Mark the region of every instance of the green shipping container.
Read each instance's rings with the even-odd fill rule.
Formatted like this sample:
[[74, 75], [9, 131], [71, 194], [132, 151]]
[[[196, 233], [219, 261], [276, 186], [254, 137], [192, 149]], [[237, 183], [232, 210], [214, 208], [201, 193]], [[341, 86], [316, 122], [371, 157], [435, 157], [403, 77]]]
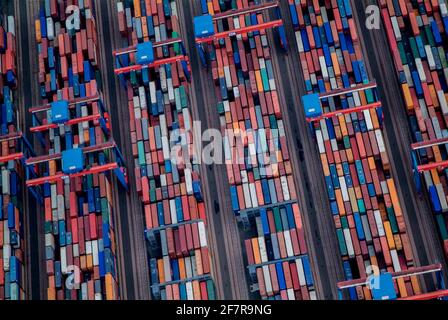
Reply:
[[344, 255], [348, 255], [348, 252], [346, 247], [344, 235], [342, 229], [337, 229], [337, 236], [339, 244], [340, 252], [341, 250], [341, 255], [346, 256]]
[[138, 141], [137, 145], [138, 149], [139, 164], [140, 166], [144, 166], [146, 163], [146, 159], [145, 154], [144, 145], [143, 141]]
[[207, 280], [207, 288], [208, 296], [209, 300], [216, 300], [215, 290], [214, 288], [214, 284], [212, 280]]
[[442, 239], [445, 240], [447, 240], [448, 238], [448, 232], [446, 228], [445, 220], [442, 214], [438, 214], [437, 213], [436, 218], [438, 224]]

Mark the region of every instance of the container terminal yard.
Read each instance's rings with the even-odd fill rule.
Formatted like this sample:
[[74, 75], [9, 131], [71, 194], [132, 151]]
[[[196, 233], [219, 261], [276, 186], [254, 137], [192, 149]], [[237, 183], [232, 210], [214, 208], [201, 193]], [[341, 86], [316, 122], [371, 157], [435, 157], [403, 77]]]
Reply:
[[448, 300], [448, 2], [443, 0], [0, 0], [0, 100], [1, 104], [0, 205], [0, 300]]

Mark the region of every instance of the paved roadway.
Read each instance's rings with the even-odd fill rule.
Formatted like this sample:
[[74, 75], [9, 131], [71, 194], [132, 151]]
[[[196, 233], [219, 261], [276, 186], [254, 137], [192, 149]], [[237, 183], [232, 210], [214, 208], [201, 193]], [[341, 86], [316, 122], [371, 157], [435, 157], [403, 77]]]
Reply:
[[103, 84], [103, 95], [111, 114], [113, 133], [114, 138], [123, 154], [128, 169], [130, 193], [125, 193], [121, 188], [115, 187], [115, 207], [116, 229], [118, 254], [117, 261], [119, 272], [119, 281], [121, 296], [125, 299], [131, 299], [146, 300], [150, 299], [148, 258], [146, 244], [144, 237], [144, 217], [141, 202], [136, 191], [134, 169], [134, 162], [130, 140], [129, 118], [126, 91], [120, 87], [118, 80], [113, 71], [114, 61], [112, 51], [125, 46], [118, 29], [118, 19], [116, 11], [116, 1], [95, 1], [96, 6], [98, 33], [100, 41], [101, 65]]
[[[315, 280], [317, 287], [318, 299], [333, 299], [337, 298], [336, 282], [344, 280], [343, 271], [335, 229], [325, 185], [323, 177], [323, 173], [314, 135], [310, 130], [305, 118], [301, 101], [302, 95], [306, 94], [304, 80], [294, 33], [289, 12], [289, 5], [285, 2], [281, 2], [282, 17], [285, 22], [287, 38], [290, 46], [288, 54], [285, 54], [269, 31], [273, 64], [278, 86], [279, 96], [281, 104], [291, 158], [293, 165], [296, 185], [298, 190], [300, 207], [302, 212], [311, 262], [312, 262]], [[271, 16], [272, 21], [275, 16]]]
[[[380, 30], [367, 30], [365, 26], [365, 8], [369, 5], [377, 2], [372, 0], [351, 1], [358, 27], [358, 33], [362, 42], [364, 55], [370, 75], [377, 81], [382, 100], [385, 119], [383, 131], [388, 152], [390, 156], [392, 171], [403, 210], [417, 266], [422, 266], [438, 262], [442, 262], [447, 270], [439, 236], [436, 228], [435, 221], [428, 199], [426, 195], [419, 197], [414, 185], [410, 155], [411, 135], [398, 81], [383, 23]], [[430, 291], [433, 287], [432, 277], [425, 277], [426, 286]]]
[[[313, 266], [319, 298], [336, 298], [336, 282], [343, 279], [343, 271], [326, 193], [323, 179], [314, 179], [323, 175], [318, 154], [302, 112], [300, 97], [306, 92], [287, 4], [282, 2], [282, 14], [287, 26], [286, 30], [291, 49], [286, 56], [270, 36], [274, 67], [294, 169], [295, 180], [300, 197], [299, 201], [303, 216], [310, 256]], [[135, 191], [134, 163], [129, 140], [129, 118], [125, 91], [121, 89], [113, 73], [112, 50], [125, 46], [117, 28], [116, 1], [97, 1], [97, 25], [100, 38], [101, 66], [103, 78], [103, 95], [111, 113], [114, 137], [123, 152], [129, 172], [131, 194], [126, 194], [115, 188], [115, 211], [118, 254], [117, 258], [121, 296], [128, 299], [149, 299], [149, 275], [145, 241], [143, 233], [144, 225], [142, 209]], [[418, 266], [444, 260], [431, 211], [426, 197], [416, 197], [410, 167], [409, 151], [410, 135], [405, 112], [400, 97], [396, 92], [400, 92], [396, 79], [395, 71], [390, 55], [385, 33], [381, 31], [359, 32], [364, 49], [375, 46], [376, 50], [364, 50], [369, 70], [379, 84], [385, 113], [385, 140], [391, 155], [392, 170], [395, 174], [397, 185], [412, 243]], [[239, 229], [231, 210], [227, 175], [224, 165], [202, 166], [201, 171], [209, 220], [208, 229], [213, 265], [213, 276], [217, 289], [218, 297], [226, 299], [245, 299], [250, 298], [243, 245], [244, 233]], [[178, 0], [178, 10], [184, 42], [189, 52], [193, 78], [190, 94], [193, 118], [201, 120], [203, 128], [220, 128], [216, 105], [215, 88], [209, 71], [201, 67], [194, 43], [192, 17], [201, 13], [199, 1], [190, 1], [187, 6], [182, 0]], [[38, 13], [38, 0], [22, 1], [15, 7], [19, 65], [19, 105], [21, 109], [40, 102], [37, 76], [36, 45], [34, 34], [34, 21]], [[31, 248], [29, 265], [31, 293], [33, 298], [44, 297], [46, 285], [42, 240], [42, 220], [33, 214], [28, 214], [26, 223], [27, 247]], [[364, 9], [369, 0], [353, 1], [355, 15], [364, 22]], [[28, 114], [25, 119], [28, 128], [31, 120]], [[430, 289], [433, 283], [426, 280], [426, 284]]]
[[[131, 191], [130, 195], [123, 192], [118, 188], [114, 188], [115, 207], [115, 229], [117, 241], [117, 259], [120, 293], [122, 298], [133, 299], [149, 299], [149, 274], [143, 230], [143, 217], [140, 204], [135, 191], [133, 176], [133, 166], [130, 166], [130, 181]], [[97, 24], [101, 44], [107, 44], [101, 46], [101, 66], [104, 86], [103, 95], [111, 113], [112, 123], [115, 128], [121, 128], [113, 133], [118, 145], [128, 147], [129, 118], [126, 101], [117, 100], [116, 80], [113, 74], [111, 40], [116, 44], [120, 33], [114, 28], [117, 24], [109, 19], [115, 12], [115, 4], [105, 1], [97, 1]], [[39, 0], [20, 1], [16, 9], [19, 73], [19, 105], [22, 110], [26, 110], [29, 106], [41, 104], [39, 96], [37, 54], [37, 44], [35, 39], [34, 22], [38, 16], [39, 6]], [[32, 299], [46, 298], [46, 285], [43, 230], [42, 217], [32, 212], [28, 212], [26, 223], [27, 245], [29, 249], [28, 280]], [[127, 164], [132, 164], [131, 153], [127, 148], [122, 148]], [[32, 127], [30, 114], [26, 112], [26, 128]], [[122, 119], [126, 127], [117, 120]], [[33, 208], [31, 201], [27, 208]], [[108, 29], [113, 32], [101, 32]], [[117, 108], [121, 104], [125, 108]], [[122, 47], [120, 42], [116, 47]], [[115, 35], [114, 39], [110, 38]]]
[[[121, 226], [117, 228], [117, 235], [119, 247], [123, 248], [118, 267], [122, 270], [120, 279], [123, 297], [142, 299], [146, 299], [150, 296], [147, 286], [149, 282], [149, 272], [143, 234], [144, 222], [140, 201], [135, 192], [134, 162], [129, 137], [129, 119], [126, 93], [119, 85], [112, 68], [113, 63], [112, 50], [124, 47], [126, 45], [121, 36], [117, 27], [116, 2], [97, 1], [98, 28], [100, 36], [103, 75], [104, 83], [104, 94], [106, 101], [110, 107], [113, 126], [120, 118], [119, 130], [114, 131], [114, 137], [122, 149], [130, 174], [131, 195], [120, 194], [119, 201]], [[227, 192], [227, 197], [217, 195], [215, 185], [224, 186], [221, 180], [225, 178], [225, 167], [221, 165], [219, 179], [216, 178], [210, 167], [206, 170], [204, 165], [201, 169], [203, 184], [207, 183], [205, 195], [209, 225], [210, 252], [213, 260], [213, 276], [217, 289], [218, 297], [226, 299], [242, 299], [247, 298], [247, 288], [243, 272], [245, 266], [242, 262], [241, 243], [236, 223], [231, 213], [229, 201], [215, 200], [216, 199], [229, 199], [228, 188], [217, 188]], [[194, 109], [192, 113], [195, 119], [200, 114], [196, 106], [203, 106], [205, 102], [197, 103], [195, 93], [190, 96]], [[201, 69], [197, 61], [193, 65], [193, 75]], [[227, 239], [223, 242], [223, 229], [227, 224]], [[185, 22], [182, 18], [182, 11], [183, 5], [179, 5], [181, 20], [185, 29]], [[226, 248], [225, 243], [233, 243], [234, 248]], [[228, 212], [227, 216], [223, 218], [222, 212]], [[227, 264], [232, 265], [230, 273]], [[235, 280], [231, 281], [231, 274]], [[239, 259], [235, 256], [239, 253]]]
[[[246, 269], [247, 262], [243, 251], [244, 241], [244, 234], [239, 229], [231, 208], [229, 184], [225, 165], [216, 165], [208, 166], [204, 164], [201, 168], [202, 180], [206, 191], [207, 215], [209, 220], [208, 229], [211, 253], [214, 259], [214, 270], [213, 275], [219, 297], [223, 299], [233, 299], [237, 300], [249, 298], [248, 277]], [[211, 128], [220, 129], [219, 117], [216, 106], [218, 102], [215, 95], [215, 87], [211, 75], [211, 71], [202, 68], [195, 45], [192, 19], [194, 15], [201, 15], [200, 1], [189, 1], [177, 0], [179, 16], [184, 43], [188, 51], [191, 63], [193, 80], [191, 84], [190, 97], [193, 118], [201, 121], [203, 129]]]
[[[34, 21], [38, 14], [39, 0], [31, 0], [29, 1], [14, 1], [14, 12], [16, 24], [18, 75], [18, 107], [21, 113], [21, 123], [25, 125], [26, 129], [22, 129], [28, 137], [32, 136], [29, 131], [31, 124], [31, 114], [27, 111], [30, 106], [37, 105], [40, 101], [39, 97], [38, 78], [37, 49], [37, 44], [35, 40]], [[43, 219], [42, 211], [36, 209], [36, 205], [33, 198], [27, 194], [24, 206], [25, 225], [24, 225], [26, 245], [27, 277], [27, 293], [29, 298], [38, 299], [46, 297], [46, 290], [47, 284], [44, 254]]]

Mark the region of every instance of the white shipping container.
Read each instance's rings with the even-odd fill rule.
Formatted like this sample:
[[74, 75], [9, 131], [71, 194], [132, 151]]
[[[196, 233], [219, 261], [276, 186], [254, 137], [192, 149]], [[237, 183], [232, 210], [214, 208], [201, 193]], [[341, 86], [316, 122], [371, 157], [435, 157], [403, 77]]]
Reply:
[[90, 241], [86, 241], [86, 254], [88, 255], [92, 254], [93, 250], [92, 252], [92, 242]]
[[233, 86], [232, 83], [230, 71], [229, 66], [224, 66], [224, 73], [225, 79], [227, 90], [231, 90]]
[[375, 220], [377, 227], [379, 236], [385, 236], [385, 233], [382, 220], [381, 218], [381, 214], [379, 210], [375, 210], [374, 213]]
[[395, 250], [390, 250], [390, 252], [394, 269], [395, 272], [398, 272], [402, 271], [399, 260], [398, 255], [396, 250], [394, 249]]
[[73, 244], [73, 257], [79, 257], [79, 244]]
[[368, 217], [365, 215], [361, 215], [361, 220], [365, 236], [367, 242], [371, 242], [372, 241], [372, 237], [370, 229], [369, 220], [368, 222]]
[[177, 5], [175, 1], [173, 2], [171, 2], [171, 15], [176, 17], [178, 16], [177, 9]]
[[187, 282], [186, 285], [187, 300], [194, 300], [194, 298], [192, 282]]
[[407, 65], [403, 65], [403, 69], [405, 74], [406, 80], [406, 81], [410, 87], [413, 87], [414, 85], [411, 73], [409, 66], [409, 65], [405, 64]]
[[88, 300], [88, 290], [87, 283], [83, 282], [82, 284], [81, 282], [81, 300], [86, 301]]
[[51, 205], [52, 209], [57, 209], [57, 186], [56, 184], [52, 184], [50, 187], [51, 193]]
[[350, 230], [348, 229], [343, 229], [344, 236], [348, 253], [349, 257], [354, 257], [355, 255], [353, 244], [351, 237]]
[[68, 273], [67, 268], [67, 253], [66, 255], [67, 248], [65, 247], [61, 247], [60, 250], [60, 254], [61, 270], [62, 274], [66, 274]]
[[448, 106], [445, 94], [443, 90], [439, 90], [441, 91], [437, 91], [438, 101], [439, 99], [440, 106], [442, 110], [443, 115], [448, 115]]
[[192, 129], [191, 123], [191, 119], [190, 112], [188, 108], [184, 108], [183, 107], [182, 112], [184, 119], [184, 127], [186, 131], [191, 131]]
[[65, 218], [65, 198], [63, 195], [59, 195], [57, 196], [57, 200], [58, 208], [57, 206], [58, 218], [60, 220], [64, 220]]
[[55, 246], [55, 244], [54, 235], [50, 233], [46, 233], [45, 236], [45, 245], [46, 247], [50, 247], [54, 248]]
[[442, 184], [439, 183], [435, 185], [439, 199], [441, 205], [442, 211], [443, 212], [447, 212], [448, 210], [448, 204], [447, 204], [445, 192], [444, 192]]
[[266, 266], [266, 265], [262, 267], [264, 279], [265, 285], [266, 294], [269, 296], [270, 296], [273, 294], [271, 278], [270, 279], [270, 274], [268, 266]]
[[[240, 29], [241, 27], [240, 22], [239, 24], [239, 19], [238, 17], [234, 17], [233, 20], [234, 28], [236, 29]], [[243, 35], [239, 34], [236, 36], [237, 40], [242, 40], [242, 36]]]
[[95, 240], [93, 241], [92, 242], [92, 248], [93, 260], [93, 264], [94, 266], [98, 266], [99, 264], [99, 257], [98, 242], [99, 241]]
[[170, 160], [171, 158], [171, 151], [169, 145], [169, 141], [167, 136], [162, 136], [161, 138], [162, 144], [162, 148], [163, 152], [164, 160]]
[[379, 148], [380, 153], [386, 152], [386, 151], [382, 134], [381, 130], [377, 129], [376, 131], [375, 129], [375, 134], [378, 145], [378, 150]]
[[2, 169], [2, 191], [4, 195], [9, 195], [10, 193], [10, 171], [5, 169]]
[[256, 188], [254, 183], [250, 183], [249, 186], [249, 187], [251, 198], [252, 203], [255, 208], [259, 206], [258, 201], [257, 193]]
[[186, 272], [186, 276], [187, 278], [191, 278], [193, 277], [193, 273], [191, 265], [191, 257], [186, 257], [185, 260]]
[[290, 232], [291, 231], [287, 230], [283, 232], [285, 243], [287, 253], [288, 257], [293, 257], [294, 255], [294, 253], [291, 238]]
[[164, 174], [160, 175], [161, 183], [161, 185], [162, 187], [167, 186], [167, 181], [166, 176], [167, 175]]
[[245, 203], [246, 208], [252, 208], [253, 206], [252, 207], [250, 192], [249, 187], [247, 183], [244, 183], [242, 184], [244, 197]]
[[302, 259], [296, 259], [295, 261], [297, 269], [299, 281], [300, 286], [306, 286], [306, 280], [303, 266], [302, 261]]
[[188, 196], [189, 195], [193, 194], [192, 180], [192, 176], [191, 169], [189, 168], [185, 168], [185, 180], [187, 192]]
[[162, 92], [166, 92], [168, 88], [167, 80], [166, 71], [165, 67], [161, 67], [160, 69], [159, 67], [159, 73], [160, 85]]
[[427, 81], [426, 78], [426, 73], [425, 73], [423, 65], [420, 58], [416, 58], [415, 61], [417, 69], [418, 74], [420, 79], [422, 83], [425, 83]]
[[134, 109], [139, 109], [140, 107], [140, 101], [139, 96], [133, 96], [133, 103]]
[[305, 51], [304, 48], [302, 39], [300, 30], [295, 32], [296, 41], [298, 48], [299, 53], [303, 53]]
[[258, 236], [258, 243], [259, 247], [260, 257], [262, 263], [268, 262], [268, 259], [266, 245], [264, 237], [260, 236], [259, 238]]
[[371, 118], [370, 110], [363, 110], [364, 117], [366, 122], [367, 129], [370, 131], [374, 129], [373, 124]]
[[321, 154], [325, 154], [325, 147], [323, 138], [321, 130], [316, 130], [316, 134], [318, 145], [319, 153]]
[[444, 77], [446, 82], [448, 82], [448, 67], [443, 69], [444, 73]]
[[155, 40], [157, 40], [154, 42], [158, 42], [162, 41], [161, 36], [160, 26], [155, 26], [157, 27], [154, 27]]
[[168, 282], [172, 281], [171, 274], [170, 260], [169, 256], [164, 256], [163, 259], [164, 269], [165, 281]]
[[[81, 109], [81, 117], [85, 117], [89, 115], [88, 112], [87, 106], [82, 106]], [[82, 121], [82, 126], [83, 130], [88, 130], [89, 128], [89, 121], [84, 121], [83, 123]]]
[[203, 221], [199, 221], [201, 222], [198, 222], [198, 228], [200, 244], [201, 247], [207, 247], [207, 239], [205, 225]]
[[145, 88], [142, 86], [138, 88], [139, 93], [140, 107], [143, 109], [147, 109], [147, 104]]
[[176, 224], [178, 223], [177, 219], [176, 208], [176, 204], [174, 199], [171, 199], [169, 203], [170, 203], [170, 212], [172, 223], [172, 224]]
[[2, 221], [4, 222], [0, 222], [1, 223], [3, 223], [3, 240], [3, 244], [10, 244], [10, 231], [8, 227], [8, 221], [6, 220]]
[[15, 21], [14, 16], [8, 16], [8, 23], [7, 32], [9, 32], [13, 34], [14, 36], [16, 35], [15, 30]]
[[393, 29], [395, 37], [398, 43], [399, 42], [402, 40], [402, 37], [400, 29], [398, 23], [397, 18], [396, 16], [392, 16], [391, 19]]
[[47, 29], [47, 39], [51, 41], [54, 40], [55, 36], [55, 32], [54, 25], [52, 18], [50, 18], [50, 17], [46, 19]]
[[167, 79], [168, 93], [168, 98], [170, 103], [174, 103], [175, 101], [175, 96], [174, 92], [173, 83], [172, 79]]
[[150, 98], [151, 104], [156, 104], [157, 102], [156, 90], [156, 86], [154, 81], [151, 81], [149, 84], [150, 94]]
[[287, 289], [287, 292], [288, 300], [295, 300], [295, 297], [294, 290], [290, 288], [291, 289]]
[[168, 137], [168, 132], [166, 120], [165, 114], [164, 116], [163, 114], [159, 116], [159, 125], [162, 137]]
[[326, 122], [325, 120], [320, 120], [320, 126], [323, 138], [324, 141], [328, 141], [329, 139], [329, 138]]
[[342, 193], [343, 199], [345, 201], [349, 201], [350, 199], [348, 193], [347, 187], [346, 186], [345, 177], [339, 177], [340, 188]]
[[290, 199], [290, 195], [287, 178], [286, 176], [281, 176], [280, 178], [282, 189], [284, 201], [289, 201]]
[[436, 65], [435, 60], [433, 55], [432, 50], [430, 45], [425, 45], [425, 50], [428, 62], [429, 67], [431, 71], [435, 70], [436, 69]]

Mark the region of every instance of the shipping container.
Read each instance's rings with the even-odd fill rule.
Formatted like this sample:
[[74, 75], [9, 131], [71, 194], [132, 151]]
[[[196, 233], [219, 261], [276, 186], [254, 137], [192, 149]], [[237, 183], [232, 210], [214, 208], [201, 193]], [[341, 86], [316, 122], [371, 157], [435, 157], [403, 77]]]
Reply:
[[[46, 299], [51, 300], [119, 300], [118, 279], [116, 262], [115, 227], [115, 218], [112, 180], [110, 173], [105, 173], [94, 173], [83, 176], [46, 183], [40, 188], [43, 199], [43, 206], [37, 210], [42, 213], [45, 238], [46, 284]], [[94, 96], [101, 96], [101, 81], [99, 65], [98, 38], [93, 0], [75, 2], [79, 7], [79, 16], [75, 15], [73, 28], [68, 29], [66, 10], [74, 1], [52, 1], [43, 1], [35, 24], [38, 56], [40, 94], [42, 104], [61, 103]], [[74, 151], [82, 155], [81, 148], [89, 147], [94, 148], [110, 141], [110, 127], [108, 109], [99, 99], [93, 101], [76, 103], [65, 113], [57, 113], [55, 109], [45, 110], [41, 118], [33, 117], [33, 128], [44, 126], [48, 129], [36, 136], [37, 140], [46, 144], [48, 154], [62, 154]], [[36, 166], [38, 176], [54, 176], [67, 171], [64, 167], [64, 155], [62, 161], [51, 160]], [[77, 159], [71, 159], [77, 169], [85, 166], [89, 168], [105, 164], [112, 155], [110, 149], [88, 155], [84, 164], [76, 164]], [[60, 119], [75, 119], [92, 115], [98, 116], [82, 122], [70, 125]]]
[[[209, 300], [216, 299], [214, 285], [211, 276], [211, 261], [207, 238], [207, 218], [199, 167], [194, 151], [193, 130], [193, 120], [189, 97], [188, 73], [190, 68], [187, 57], [187, 62], [175, 62], [119, 75], [120, 80], [127, 94], [130, 119], [130, 139], [135, 166], [136, 187], [141, 199], [145, 220], [145, 234], [150, 250], [151, 291], [153, 298], [165, 300]], [[119, 29], [125, 44], [133, 46], [150, 42], [154, 45], [154, 56], [156, 60], [182, 54], [181, 43], [161, 46], [155, 45], [159, 42], [180, 37], [180, 31], [176, 0], [165, 1], [126, 1], [117, 3]], [[132, 53], [116, 57], [117, 65], [124, 66], [138, 63], [138, 54]]]
[[0, 16], [0, 59], [1, 63], [0, 76], [1, 129], [0, 138], [1, 143], [0, 164], [1, 177], [0, 192], [0, 300], [26, 300], [25, 284], [26, 271], [26, 256], [24, 225], [24, 185], [26, 173], [20, 157], [14, 158], [18, 153], [24, 152], [19, 139], [11, 139], [7, 138], [17, 134], [20, 129], [20, 112], [15, 105], [17, 81], [15, 20], [13, 16], [1, 15]]
[[[267, 33], [271, 31], [262, 30], [240, 35], [232, 35], [205, 45], [208, 51], [212, 77], [215, 84], [215, 93], [219, 102], [217, 106], [224, 141], [223, 146], [233, 212], [246, 228], [256, 232], [257, 236], [246, 238], [245, 245], [250, 279], [253, 288], [257, 288], [261, 299], [275, 298], [304, 300], [317, 299], [310, 266], [308, 275], [310, 281], [294, 288], [286, 280], [283, 268], [287, 268], [297, 259], [303, 258], [309, 261], [301, 214], [297, 201], [297, 190], [294, 181], [285, 128], [276, 87], [276, 82]], [[265, 22], [263, 12], [256, 12], [249, 14], [242, 14], [218, 19], [215, 23], [216, 32], [228, 31]], [[230, 10], [246, 9], [258, 5], [260, 1], [202, 1], [202, 13], [217, 14], [224, 14]], [[286, 274], [290, 274], [289, 268]]]
[[[399, 83], [401, 84], [403, 100], [408, 116], [413, 142], [430, 146], [419, 148], [415, 152], [416, 165], [428, 165], [442, 162], [447, 160], [447, 144], [439, 141], [447, 137], [448, 93], [447, 34], [448, 21], [447, 10], [447, 2], [443, 0], [424, 3], [407, 1], [402, 8], [389, 5], [389, 1], [380, 1], [382, 17], [386, 27], [392, 24], [402, 37], [397, 37], [395, 33], [387, 32], [387, 36], [397, 73]], [[448, 226], [447, 187], [447, 170], [443, 167], [424, 172], [421, 177], [425, 184], [434, 214], [438, 230], [443, 242], [447, 244], [448, 236], [447, 230]], [[448, 252], [445, 245], [445, 256], [448, 260]], [[419, 188], [420, 183], [418, 179], [417, 184]]]
[[[325, 178], [332, 217], [334, 221], [338, 245], [347, 280], [367, 277], [370, 266], [376, 266], [382, 271], [401, 271], [414, 266], [414, 259], [410, 245], [404, 218], [391, 170], [388, 152], [385, 145], [382, 132], [383, 118], [380, 99], [376, 88], [364, 87], [371, 84], [363, 58], [361, 44], [352, 11], [350, 1], [323, 1], [317, 0], [312, 2], [289, 0], [290, 11], [293, 18], [300, 61], [308, 94], [336, 94], [316, 99], [323, 114], [311, 122]], [[362, 290], [350, 290], [350, 299], [371, 299], [371, 294]], [[418, 291], [413, 281], [400, 296], [406, 296]], [[399, 30], [391, 26], [388, 32], [400, 35]], [[355, 91], [344, 93], [339, 90], [347, 90], [355, 86]], [[358, 108], [367, 105], [373, 108], [363, 109]], [[304, 99], [304, 104], [311, 104], [310, 100]], [[411, 280], [406, 278], [405, 283], [410, 284]], [[303, 30], [315, 30], [307, 33]], [[357, 108], [352, 113], [348, 110]]]

